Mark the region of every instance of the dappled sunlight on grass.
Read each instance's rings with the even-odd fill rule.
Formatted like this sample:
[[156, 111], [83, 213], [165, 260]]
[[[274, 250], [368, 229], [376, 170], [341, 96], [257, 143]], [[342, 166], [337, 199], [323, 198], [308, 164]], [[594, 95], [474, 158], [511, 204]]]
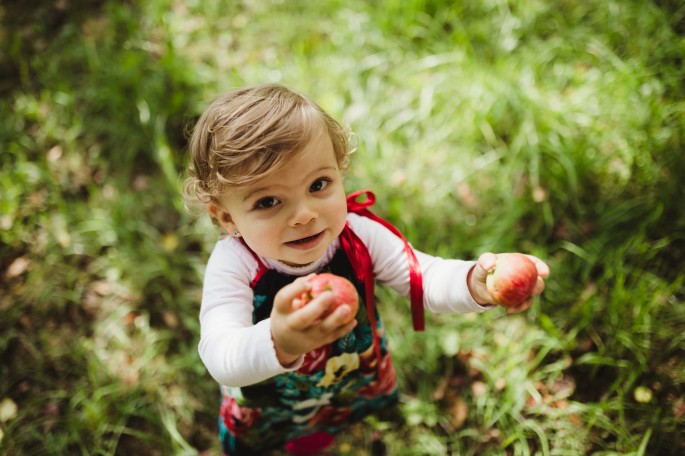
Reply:
[[147, 2], [46, 2], [31, 9], [16, 2], [0, 5], [0, 164], [0, 355], [0, 454], [216, 454], [219, 390], [197, 356], [202, 275], [207, 256], [219, 234], [209, 220], [186, 211], [180, 194], [188, 128], [214, 94], [247, 84], [276, 81], [308, 94], [354, 131], [358, 145], [346, 181], [347, 191], [370, 187], [379, 198], [374, 210], [397, 225], [418, 249], [446, 257], [470, 259], [485, 251], [524, 251], [545, 259], [553, 269], [544, 294], [528, 312], [513, 316], [498, 308], [479, 315], [429, 315], [426, 333], [412, 332], [407, 302], [382, 288], [377, 290], [402, 393], [398, 408], [354, 425], [333, 450], [338, 454], [372, 454], [380, 436], [390, 454], [682, 454], [685, 429], [685, 321], [683, 264], [685, 237], [681, 182], [685, 176], [684, 8], [676, 2], [464, 2], [448, 5], [434, 1], [260, 2], [155, 0]]

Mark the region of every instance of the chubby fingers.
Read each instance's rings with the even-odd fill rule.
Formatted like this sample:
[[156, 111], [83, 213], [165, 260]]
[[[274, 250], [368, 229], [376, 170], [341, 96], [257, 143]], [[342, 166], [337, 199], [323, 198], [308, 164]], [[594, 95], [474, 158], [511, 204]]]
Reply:
[[350, 308], [346, 304], [337, 308], [323, 320], [322, 320], [318, 329], [330, 341], [336, 340], [351, 332], [357, 324], [357, 320], [353, 318], [350, 321]]
[[334, 331], [355, 321], [352, 306], [348, 304], [342, 304], [333, 309], [330, 314], [326, 316], [321, 322], [321, 329], [325, 331]]
[[[497, 259], [497, 255], [493, 253], [489, 252], [485, 252], [479, 256], [477, 264], [486, 273], [496, 265]], [[533, 255], [526, 255], [535, 265], [539, 276], [544, 278], [549, 276], [550, 272], [549, 266], [543, 261], [537, 257]]]
[[548, 265], [543, 261], [536, 257], [532, 255], [527, 255], [534, 263], [537, 269], [538, 275], [536, 283], [533, 289], [532, 296], [538, 296], [544, 291], [545, 287], [545, 283], [544, 279], [550, 275], [550, 269]]
[[533, 289], [532, 296], [537, 296], [541, 294], [544, 291], [545, 287], [545, 283], [543, 278], [539, 276], [538, 277], [536, 283]]
[[325, 291], [302, 307], [293, 312], [289, 317], [289, 322], [291, 327], [296, 330], [303, 330], [321, 321], [324, 315], [331, 307], [334, 301], [333, 293], [329, 291]]
[[289, 314], [294, 310], [292, 305], [294, 301], [298, 301], [302, 294], [311, 289], [311, 285], [308, 280], [311, 275], [307, 276], [299, 277], [291, 283], [285, 286], [278, 292], [275, 300], [274, 301], [274, 307], [277, 312], [284, 314]]
[[487, 252], [480, 255], [475, 266], [473, 270], [474, 278], [475, 279], [480, 282], [485, 282], [487, 274], [491, 269], [495, 266], [497, 258], [496, 254], [489, 252]]
[[544, 278], [548, 277], [550, 273], [550, 269], [548, 265], [543, 261], [535, 256], [531, 255], [527, 255], [528, 258], [532, 260], [536, 267], [537, 268], [538, 276]]
[[479, 256], [478, 260], [478, 264], [483, 268], [483, 270], [487, 272], [495, 266], [497, 259], [497, 255], [491, 252], [485, 252]]

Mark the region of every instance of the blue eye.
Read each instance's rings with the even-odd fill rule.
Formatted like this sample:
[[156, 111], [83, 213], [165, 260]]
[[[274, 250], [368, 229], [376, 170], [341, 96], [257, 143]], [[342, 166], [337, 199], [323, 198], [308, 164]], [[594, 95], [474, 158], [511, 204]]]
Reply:
[[313, 192], [318, 192], [322, 191], [331, 183], [331, 179], [327, 178], [322, 178], [318, 179], [312, 184], [310, 188], [310, 192], [315, 193]]
[[269, 209], [279, 204], [279, 202], [276, 198], [270, 197], [266, 197], [259, 200], [255, 203], [255, 209]]

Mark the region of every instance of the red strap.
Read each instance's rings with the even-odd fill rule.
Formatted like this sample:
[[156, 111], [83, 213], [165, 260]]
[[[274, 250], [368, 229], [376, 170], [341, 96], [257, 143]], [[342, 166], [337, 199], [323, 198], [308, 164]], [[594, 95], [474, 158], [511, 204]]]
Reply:
[[258, 255], [247, 245], [243, 238], [240, 238], [241, 243], [245, 246], [252, 255], [258, 264], [258, 268], [254, 278], [253, 279], [250, 285], [253, 289], [265, 273], [266, 273], [268, 269], [263, 263], [260, 259]]
[[[415, 331], [423, 331], [425, 327], [423, 300], [423, 283], [422, 274], [419, 262], [413, 250], [406, 239], [397, 228], [385, 220], [377, 216], [368, 209], [375, 201], [375, 195], [370, 190], [362, 190], [350, 194], [347, 198], [348, 211], [370, 218], [386, 227], [403, 241], [409, 265], [410, 283], [410, 297], [413, 327]], [[360, 262], [360, 273], [365, 277], [357, 277], [364, 282], [367, 294], [367, 307], [369, 302], [373, 303], [374, 294], [373, 289], [374, 285], [373, 268], [370, 256], [364, 245], [359, 240], [359, 245], [349, 249], [348, 255]], [[357, 200], [361, 195], [367, 197], [362, 201]], [[361, 258], [365, 255], [358, 251], [364, 249], [366, 258]], [[357, 237], [352, 233], [355, 239]], [[345, 241], [342, 246], [345, 247]]]
[[364, 285], [366, 309], [372, 332], [373, 347], [377, 362], [377, 369], [380, 376], [381, 360], [381, 354], [379, 338], [377, 332], [377, 326], [374, 302], [375, 297], [374, 288], [373, 267], [370, 255], [364, 244], [349, 227], [347, 222], [340, 236], [341, 244], [351, 263], [355, 265], [355, 273], [357, 277]]

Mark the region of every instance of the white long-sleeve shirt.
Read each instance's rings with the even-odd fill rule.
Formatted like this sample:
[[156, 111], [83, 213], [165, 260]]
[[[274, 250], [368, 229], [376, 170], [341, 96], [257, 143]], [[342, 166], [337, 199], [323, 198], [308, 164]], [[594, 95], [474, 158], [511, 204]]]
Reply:
[[[199, 353], [211, 376], [222, 385], [239, 387], [249, 385], [300, 367], [303, 357], [288, 367], [282, 366], [277, 358], [271, 335], [270, 317], [253, 325], [253, 291], [250, 285], [258, 270], [258, 262], [238, 239], [226, 237], [217, 242], [209, 259], [205, 273], [200, 317], [201, 335]], [[422, 271], [424, 292], [424, 309], [438, 313], [456, 313], [481, 312], [487, 309], [474, 301], [467, 287], [467, 275], [475, 262], [439, 258], [415, 250]], [[351, 213], [347, 217], [350, 227], [366, 246], [372, 259], [374, 275], [378, 283], [389, 286], [405, 297], [409, 295], [409, 268], [403, 241], [380, 224], [366, 217]], [[263, 264], [282, 273], [299, 276], [315, 272], [330, 261], [339, 247], [339, 240], [335, 240], [329, 247], [324, 255], [313, 263], [303, 267], [292, 267], [276, 260], [259, 257]]]

